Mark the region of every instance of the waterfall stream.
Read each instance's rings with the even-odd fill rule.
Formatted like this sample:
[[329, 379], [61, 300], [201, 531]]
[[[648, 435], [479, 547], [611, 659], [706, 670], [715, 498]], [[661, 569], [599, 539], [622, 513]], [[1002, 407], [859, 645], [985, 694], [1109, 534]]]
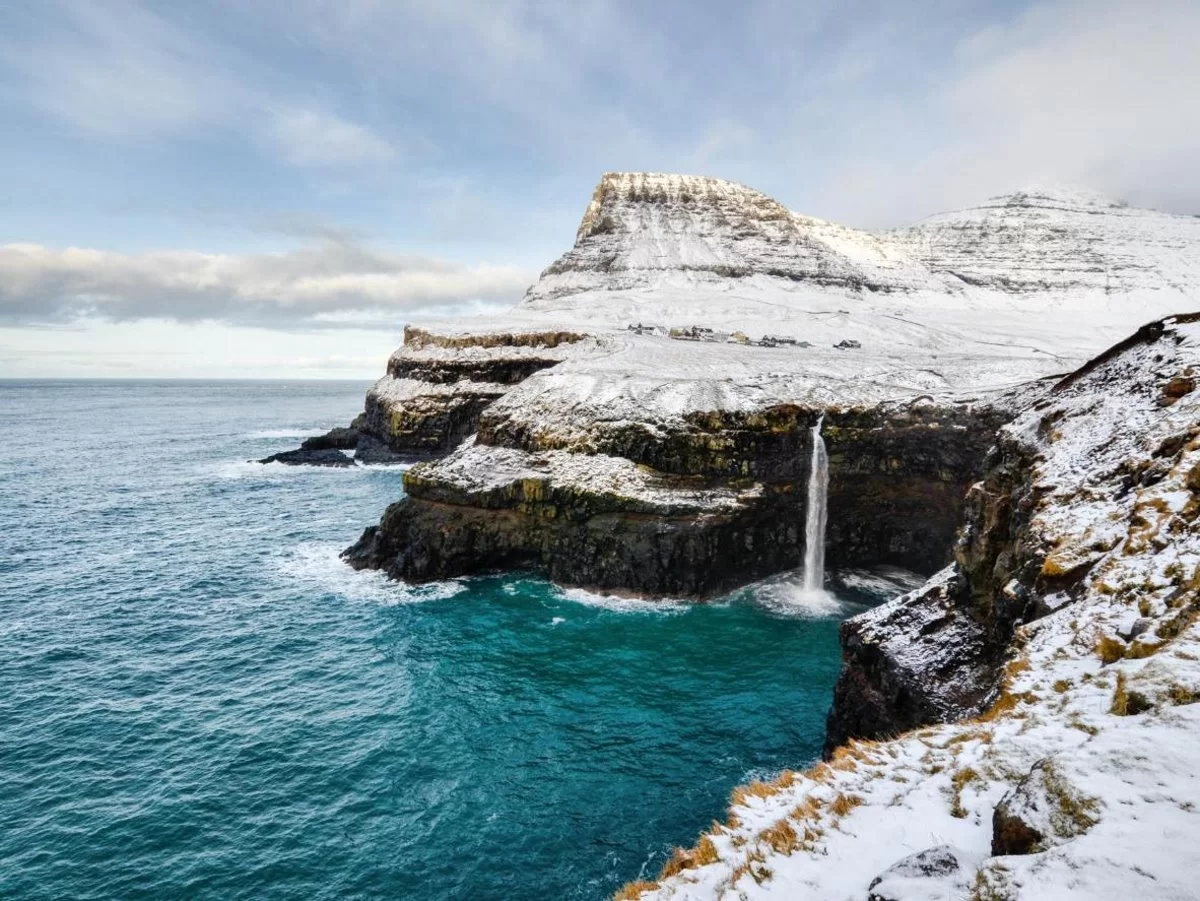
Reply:
[[823, 593], [824, 576], [825, 536], [827, 520], [828, 460], [824, 441], [821, 432], [824, 414], [822, 414], [812, 429], [812, 450], [806, 503], [805, 554], [803, 576], [803, 591], [812, 594]]

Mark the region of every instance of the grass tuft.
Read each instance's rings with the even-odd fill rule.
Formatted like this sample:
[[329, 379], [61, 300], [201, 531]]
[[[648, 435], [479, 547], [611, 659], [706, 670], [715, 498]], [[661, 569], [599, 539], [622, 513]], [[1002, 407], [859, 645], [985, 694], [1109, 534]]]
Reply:
[[840, 818], [845, 816], [858, 806], [863, 803], [863, 797], [853, 794], [839, 793], [829, 805], [829, 809], [833, 815]]
[[1125, 643], [1115, 637], [1103, 633], [1096, 641], [1095, 650], [1103, 665], [1108, 665], [1124, 658], [1126, 651]]
[[1110, 706], [1110, 712], [1115, 715], [1122, 716], [1138, 715], [1151, 709], [1153, 705], [1145, 695], [1139, 692], [1128, 689], [1125, 673], [1118, 673], [1116, 684]]
[[693, 849], [675, 848], [673, 854], [664, 865], [659, 875], [660, 881], [670, 878], [684, 871], [713, 863], [719, 860], [719, 855], [714, 844], [708, 835], [704, 835]]
[[961, 819], [967, 816], [968, 812], [962, 805], [962, 792], [967, 785], [975, 781], [982, 781], [980, 774], [973, 768], [968, 766], [956, 771], [951, 778], [952, 794], [951, 813], [953, 817]]
[[800, 837], [787, 819], [783, 819], [761, 832], [757, 838], [767, 844], [777, 853], [790, 856], [800, 845]]

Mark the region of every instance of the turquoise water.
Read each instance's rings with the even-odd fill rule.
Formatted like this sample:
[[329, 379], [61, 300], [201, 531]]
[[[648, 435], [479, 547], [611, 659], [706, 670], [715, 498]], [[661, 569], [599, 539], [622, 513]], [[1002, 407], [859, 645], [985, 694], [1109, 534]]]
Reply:
[[727, 603], [693, 607], [612, 601], [559, 590], [532, 576], [487, 577], [412, 589], [345, 568], [336, 555], [402, 491], [399, 470], [371, 467], [342, 471], [249, 464], [242, 461], [294, 445], [296, 437], [347, 421], [360, 407], [364, 385], [339, 383], [0, 383], [0, 878], [0, 897], [7, 899], [602, 898], [626, 880], [657, 870], [672, 843], [687, 843], [723, 810], [732, 785], [816, 758], [838, 660], [837, 614], [809, 615], [788, 605], [786, 585], [744, 591]]

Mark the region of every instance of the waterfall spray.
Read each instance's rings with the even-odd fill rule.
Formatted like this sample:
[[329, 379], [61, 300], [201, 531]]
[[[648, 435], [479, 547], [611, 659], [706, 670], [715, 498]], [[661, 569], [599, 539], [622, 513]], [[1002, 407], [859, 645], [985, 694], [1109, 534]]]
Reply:
[[823, 592], [825, 548], [825, 536], [827, 520], [828, 460], [824, 441], [820, 433], [824, 416], [823, 412], [812, 429], [812, 449], [806, 507], [805, 546], [805, 555], [803, 577], [803, 588], [806, 593], [814, 594]]

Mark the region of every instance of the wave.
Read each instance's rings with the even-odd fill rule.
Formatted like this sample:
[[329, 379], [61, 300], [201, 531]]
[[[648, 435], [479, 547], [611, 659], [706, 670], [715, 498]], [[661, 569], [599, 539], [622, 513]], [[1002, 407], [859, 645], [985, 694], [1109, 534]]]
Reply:
[[345, 467], [285, 464], [274, 462], [264, 464], [256, 461], [243, 459], [204, 464], [201, 470], [215, 478], [227, 480], [252, 478], [261, 479], [275, 479], [301, 476], [318, 472], [336, 474], [356, 474], [373, 473], [386, 470], [401, 474], [411, 468], [412, 464], [404, 463], [365, 464], [357, 461], [351, 466]]
[[373, 570], [354, 570], [339, 558], [343, 545], [322, 542], [298, 546], [278, 562], [276, 567], [281, 576], [317, 593], [335, 595], [349, 601], [372, 603], [387, 606], [447, 599], [455, 596], [466, 590], [464, 582], [453, 580], [415, 585], [390, 580], [383, 573]]
[[562, 588], [555, 586], [555, 596], [585, 606], [597, 608], [619, 613], [646, 613], [669, 614], [684, 612], [690, 608], [689, 602], [677, 599], [668, 598], [653, 600], [612, 595], [580, 588]]

